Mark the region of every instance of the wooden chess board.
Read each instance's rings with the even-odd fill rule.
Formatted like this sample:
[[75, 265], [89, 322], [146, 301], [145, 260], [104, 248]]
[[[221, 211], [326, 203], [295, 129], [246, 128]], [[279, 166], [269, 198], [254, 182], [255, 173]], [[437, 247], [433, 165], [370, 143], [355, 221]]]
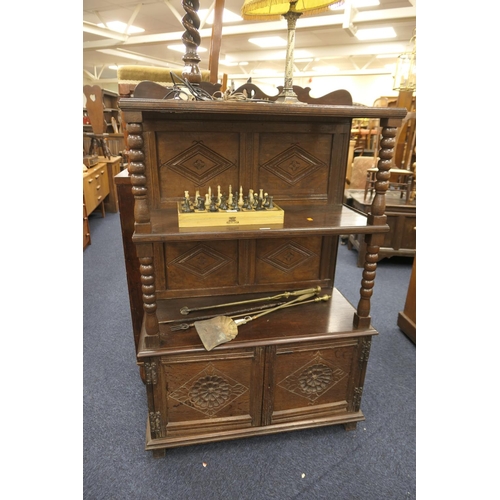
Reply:
[[210, 227], [238, 225], [259, 225], [282, 224], [284, 221], [284, 210], [275, 203], [273, 209], [254, 210], [241, 209], [240, 211], [232, 210], [220, 210], [217, 212], [210, 212], [208, 209], [203, 211], [193, 210], [195, 211], [186, 213], [182, 211], [183, 202], [178, 202], [178, 219], [179, 227]]

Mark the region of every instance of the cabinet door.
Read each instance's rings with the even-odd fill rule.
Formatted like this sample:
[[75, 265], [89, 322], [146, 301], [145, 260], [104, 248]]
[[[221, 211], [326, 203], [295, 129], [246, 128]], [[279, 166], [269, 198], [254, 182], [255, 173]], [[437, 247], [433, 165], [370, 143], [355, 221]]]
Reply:
[[154, 390], [155, 409], [161, 417], [163, 438], [179, 438], [189, 436], [206, 435], [237, 429], [249, 428], [260, 424], [262, 397], [263, 367], [263, 347], [206, 353], [181, 354], [161, 357], [160, 361], [158, 381]]
[[365, 367], [370, 345], [369, 337], [342, 339], [325, 342], [310, 342], [302, 344], [269, 347], [266, 356], [266, 372], [264, 385], [267, 389], [264, 396], [263, 425], [283, 424], [303, 420], [335, 417], [359, 411], [359, 407]]

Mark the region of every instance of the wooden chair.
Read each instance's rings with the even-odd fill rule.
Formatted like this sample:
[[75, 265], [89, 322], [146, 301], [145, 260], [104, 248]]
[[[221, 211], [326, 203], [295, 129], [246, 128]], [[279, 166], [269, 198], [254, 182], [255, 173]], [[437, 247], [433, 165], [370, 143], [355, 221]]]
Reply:
[[[408, 112], [401, 125], [398, 130], [395, 140], [395, 144], [399, 144], [402, 133], [406, 133], [405, 148], [403, 153], [401, 165], [394, 165], [390, 169], [389, 189], [395, 189], [400, 191], [400, 197], [405, 196], [407, 204], [414, 199], [416, 176], [416, 163], [414, 160], [414, 156], [416, 140], [416, 112]], [[376, 164], [372, 167], [367, 169], [364, 198], [366, 199], [369, 191], [371, 196], [374, 191], [378, 169]]]
[[102, 89], [97, 85], [85, 85], [83, 88], [83, 92], [86, 98], [86, 108], [92, 129], [92, 133], [86, 133], [86, 135], [90, 137], [91, 141], [89, 151], [89, 155], [98, 154], [100, 148], [102, 152], [102, 155], [109, 159], [111, 158], [111, 153], [107, 144], [107, 136], [110, 135], [106, 133], [107, 124], [104, 117], [104, 106]]

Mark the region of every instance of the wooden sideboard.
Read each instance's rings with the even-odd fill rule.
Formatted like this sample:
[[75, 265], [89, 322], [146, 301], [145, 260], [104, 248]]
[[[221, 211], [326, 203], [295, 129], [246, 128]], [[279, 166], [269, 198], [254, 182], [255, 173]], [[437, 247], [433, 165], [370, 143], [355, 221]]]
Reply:
[[121, 156], [113, 156], [110, 158], [102, 157], [98, 157], [98, 163], [92, 167], [83, 172], [83, 184], [84, 204], [88, 215], [99, 206], [104, 217], [105, 211], [115, 213], [119, 210], [117, 190], [115, 183], [113, 181], [114, 177], [120, 172], [121, 164]]
[[87, 214], [91, 214], [97, 207], [101, 207], [101, 212], [104, 217], [105, 213], [104, 200], [109, 194], [110, 188], [107, 165], [101, 162], [83, 172], [83, 189], [84, 201], [87, 213]]
[[[129, 97], [120, 101], [128, 133], [129, 170], [114, 177], [117, 189], [137, 360], [147, 395], [146, 448], [159, 458], [167, 448], [341, 423], [349, 430], [365, 418], [360, 408], [372, 337], [378, 333], [371, 325], [370, 308], [378, 251], [389, 228], [384, 214], [386, 182], [382, 182], [390, 166], [397, 127], [407, 111], [403, 109], [269, 103], [181, 101]], [[277, 311], [240, 327], [235, 339], [206, 351], [194, 327], [173, 333], [164, 321], [192, 320], [195, 315], [182, 316], [179, 309], [206, 307], [316, 286], [331, 298], [326, 302], [306, 304]], [[285, 212], [284, 223], [272, 225], [179, 228], [176, 205], [188, 193], [221, 187], [226, 194], [230, 184], [235, 192], [241, 187], [267, 190]], [[380, 118], [382, 129], [379, 176], [374, 199], [368, 215], [344, 206], [343, 201], [352, 118]], [[367, 240], [358, 306], [351, 305], [334, 286], [339, 236], [354, 233]], [[216, 309], [213, 315], [230, 313]]]
[[[378, 252], [378, 260], [395, 256], [410, 257], [414, 257], [416, 253], [416, 200], [406, 204], [404, 194], [402, 198], [399, 191], [387, 191], [385, 195], [386, 205], [385, 212], [390, 230], [384, 235], [384, 239]], [[370, 210], [373, 199], [373, 195], [368, 194], [365, 199], [364, 190], [347, 190], [345, 200], [347, 205], [352, 207], [362, 213], [368, 214]], [[364, 262], [364, 257], [366, 250], [366, 245], [362, 235], [351, 233], [348, 238], [348, 245], [350, 249], [355, 248], [358, 252], [358, 259], [357, 263], [358, 267], [362, 267]]]

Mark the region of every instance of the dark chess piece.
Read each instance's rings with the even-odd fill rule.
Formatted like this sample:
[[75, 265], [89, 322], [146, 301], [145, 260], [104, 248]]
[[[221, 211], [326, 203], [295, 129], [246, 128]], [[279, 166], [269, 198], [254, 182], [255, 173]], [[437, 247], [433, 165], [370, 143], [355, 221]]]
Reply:
[[191, 207], [189, 198], [186, 197], [184, 200], [181, 211], [184, 213], [187, 213], [194, 212], [194, 209]]
[[244, 208], [250, 210], [252, 209], [252, 207], [249, 200], [249, 196], [244, 196], [244, 203], [242, 208]]
[[268, 198], [268, 202], [267, 209], [273, 209], [274, 207], [273, 200], [273, 196], [269, 196]]
[[223, 194], [220, 199], [221, 199], [219, 206], [219, 209], [222, 210], [227, 210], [228, 208], [228, 206], [226, 198]]
[[206, 210], [205, 203], [205, 198], [200, 196], [197, 201], [197, 210], [201, 211], [205, 211]]
[[216, 196], [212, 196], [210, 205], [209, 210], [211, 212], [218, 212], [218, 209], [216, 205], [217, 198]]
[[256, 211], [260, 211], [266, 209], [263, 206], [263, 198], [259, 197], [257, 201], [257, 204], [255, 208]]

